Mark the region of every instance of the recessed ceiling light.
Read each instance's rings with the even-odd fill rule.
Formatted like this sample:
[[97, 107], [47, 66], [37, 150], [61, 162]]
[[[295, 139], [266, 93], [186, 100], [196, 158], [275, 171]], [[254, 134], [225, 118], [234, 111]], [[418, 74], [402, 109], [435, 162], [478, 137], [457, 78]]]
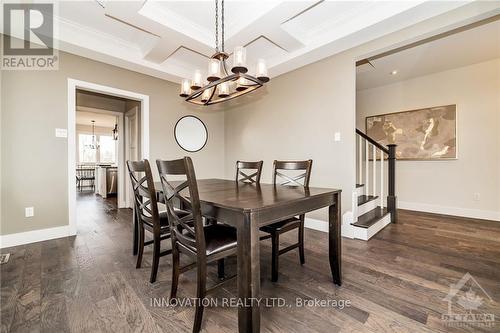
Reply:
[[396, 70], [394, 70], [389, 74], [394, 75], [398, 74], [398, 71]]

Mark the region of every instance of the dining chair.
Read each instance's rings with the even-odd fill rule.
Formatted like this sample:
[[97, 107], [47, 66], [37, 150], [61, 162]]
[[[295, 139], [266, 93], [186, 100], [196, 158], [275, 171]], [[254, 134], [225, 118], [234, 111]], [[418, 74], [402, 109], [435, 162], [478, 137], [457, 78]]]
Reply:
[[[198, 301], [196, 305], [193, 332], [200, 332], [203, 313], [203, 300], [206, 294], [227, 280], [221, 281], [207, 291], [206, 285], [207, 275], [207, 264], [236, 254], [237, 248], [237, 237], [235, 228], [222, 224], [212, 224], [204, 225], [194, 167], [191, 158], [186, 157], [182, 159], [169, 161], [157, 160], [157, 164], [170, 222], [173, 260], [171, 293], [170, 299], [176, 298], [180, 274], [194, 268], [197, 268], [197, 295]], [[188, 256], [195, 262], [180, 267], [180, 252]], [[176, 204], [181, 206], [182, 210], [189, 214], [181, 216], [175, 206]], [[178, 181], [179, 176], [186, 179], [182, 181]]]
[[[160, 245], [160, 241], [170, 238], [171, 233], [169, 225], [167, 211], [159, 212], [155, 188], [149, 161], [146, 159], [141, 161], [127, 161], [127, 165], [131, 181], [134, 194], [134, 206], [139, 228], [139, 247], [136, 268], [141, 268], [143, 254], [145, 245], [153, 245], [153, 260], [151, 269], [150, 282], [155, 283], [159, 264], [159, 258], [171, 253], [171, 249], [161, 252]], [[146, 230], [153, 234], [153, 239], [145, 242], [145, 232]]]
[[[95, 166], [78, 165], [76, 169], [76, 178], [77, 188], [79, 192], [81, 192], [83, 187], [90, 187], [93, 192], [95, 189]], [[89, 183], [86, 186], [85, 182]]]
[[[304, 252], [304, 224], [305, 214], [294, 217], [265, 226], [259, 229], [262, 231], [269, 234], [272, 241], [272, 275], [271, 280], [275, 283], [278, 279], [279, 256], [292, 250], [298, 247], [301, 266], [305, 263]], [[279, 161], [275, 160], [273, 164], [273, 173], [272, 180], [274, 185], [289, 186], [300, 186], [305, 188], [309, 187], [312, 164], [312, 159], [303, 161]], [[279, 248], [279, 235], [298, 228], [298, 242], [280, 250]], [[292, 171], [305, 171], [297, 175], [290, 175], [286, 173]], [[277, 179], [282, 179], [281, 183], [277, 184]], [[265, 236], [260, 239], [270, 238]]]
[[[252, 184], [259, 184], [261, 176], [263, 162], [262, 160], [257, 162], [239, 161], [236, 162], [236, 182], [240, 182]], [[251, 174], [245, 170], [250, 170], [250, 172], [255, 171]]]

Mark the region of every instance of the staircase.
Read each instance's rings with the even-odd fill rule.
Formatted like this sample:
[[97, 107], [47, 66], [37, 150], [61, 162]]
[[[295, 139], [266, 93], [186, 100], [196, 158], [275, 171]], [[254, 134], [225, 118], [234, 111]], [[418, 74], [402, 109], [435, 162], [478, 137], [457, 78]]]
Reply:
[[357, 129], [356, 131], [357, 143], [357, 163], [356, 188], [353, 198], [353, 221], [347, 225], [344, 225], [342, 230], [343, 236], [364, 240], [368, 240], [390, 223], [397, 222], [396, 198], [395, 193], [395, 162], [396, 164], [395, 151], [396, 145], [391, 144], [386, 147], [380, 144]]

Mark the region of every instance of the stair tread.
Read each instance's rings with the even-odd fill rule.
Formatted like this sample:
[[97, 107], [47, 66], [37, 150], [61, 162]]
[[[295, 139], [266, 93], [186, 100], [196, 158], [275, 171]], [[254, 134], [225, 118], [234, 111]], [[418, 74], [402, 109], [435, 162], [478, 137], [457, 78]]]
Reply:
[[364, 184], [356, 184], [356, 188], [364, 187]]
[[379, 206], [376, 207], [376, 208], [358, 217], [358, 221], [354, 223], [351, 224], [358, 227], [367, 228], [368, 228], [377, 222], [384, 217], [389, 214], [387, 208], [383, 208], [383, 209]]
[[358, 196], [358, 206], [360, 206], [370, 201], [374, 200], [378, 198], [378, 196], [363, 195], [359, 195], [361, 196]]

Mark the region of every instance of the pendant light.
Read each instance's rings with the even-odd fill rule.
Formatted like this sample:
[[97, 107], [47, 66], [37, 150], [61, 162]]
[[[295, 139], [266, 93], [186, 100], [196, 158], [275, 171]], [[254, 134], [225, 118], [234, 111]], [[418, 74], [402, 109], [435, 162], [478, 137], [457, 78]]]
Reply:
[[116, 122], [115, 125], [112, 131], [112, 136], [113, 140], [116, 140], [114, 141], [118, 140], [118, 130]]
[[99, 146], [99, 142], [98, 144], [97, 139], [95, 133], [95, 120], [91, 120], [92, 131], [91, 142], [90, 144], [87, 144], [84, 146], [90, 149], [97, 149]]
[[215, 0], [215, 52], [208, 61], [208, 74], [206, 78], [207, 83], [203, 82], [202, 75], [200, 70], [195, 71], [192, 80], [186, 79], [182, 79], [180, 96], [184, 98], [188, 102], [199, 105], [209, 105], [222, 102], [244, 95], [257, 89], [270, 80], [267, 69], [266, 62], [262, 59], [258, 59], [255, 77], [247, 74], [248, 70], [247, 63], [246, 50], [244, 46], [236, 46], [233, 51], [233, 61], [230, 75], [227, 70], [227, 66], [226, 62], [230, 55], [225, 53], [224, 42], [224, 0], [221, 0], [221, 43], [219, 48], [219, 10], [218, 8], [219, 0]]

